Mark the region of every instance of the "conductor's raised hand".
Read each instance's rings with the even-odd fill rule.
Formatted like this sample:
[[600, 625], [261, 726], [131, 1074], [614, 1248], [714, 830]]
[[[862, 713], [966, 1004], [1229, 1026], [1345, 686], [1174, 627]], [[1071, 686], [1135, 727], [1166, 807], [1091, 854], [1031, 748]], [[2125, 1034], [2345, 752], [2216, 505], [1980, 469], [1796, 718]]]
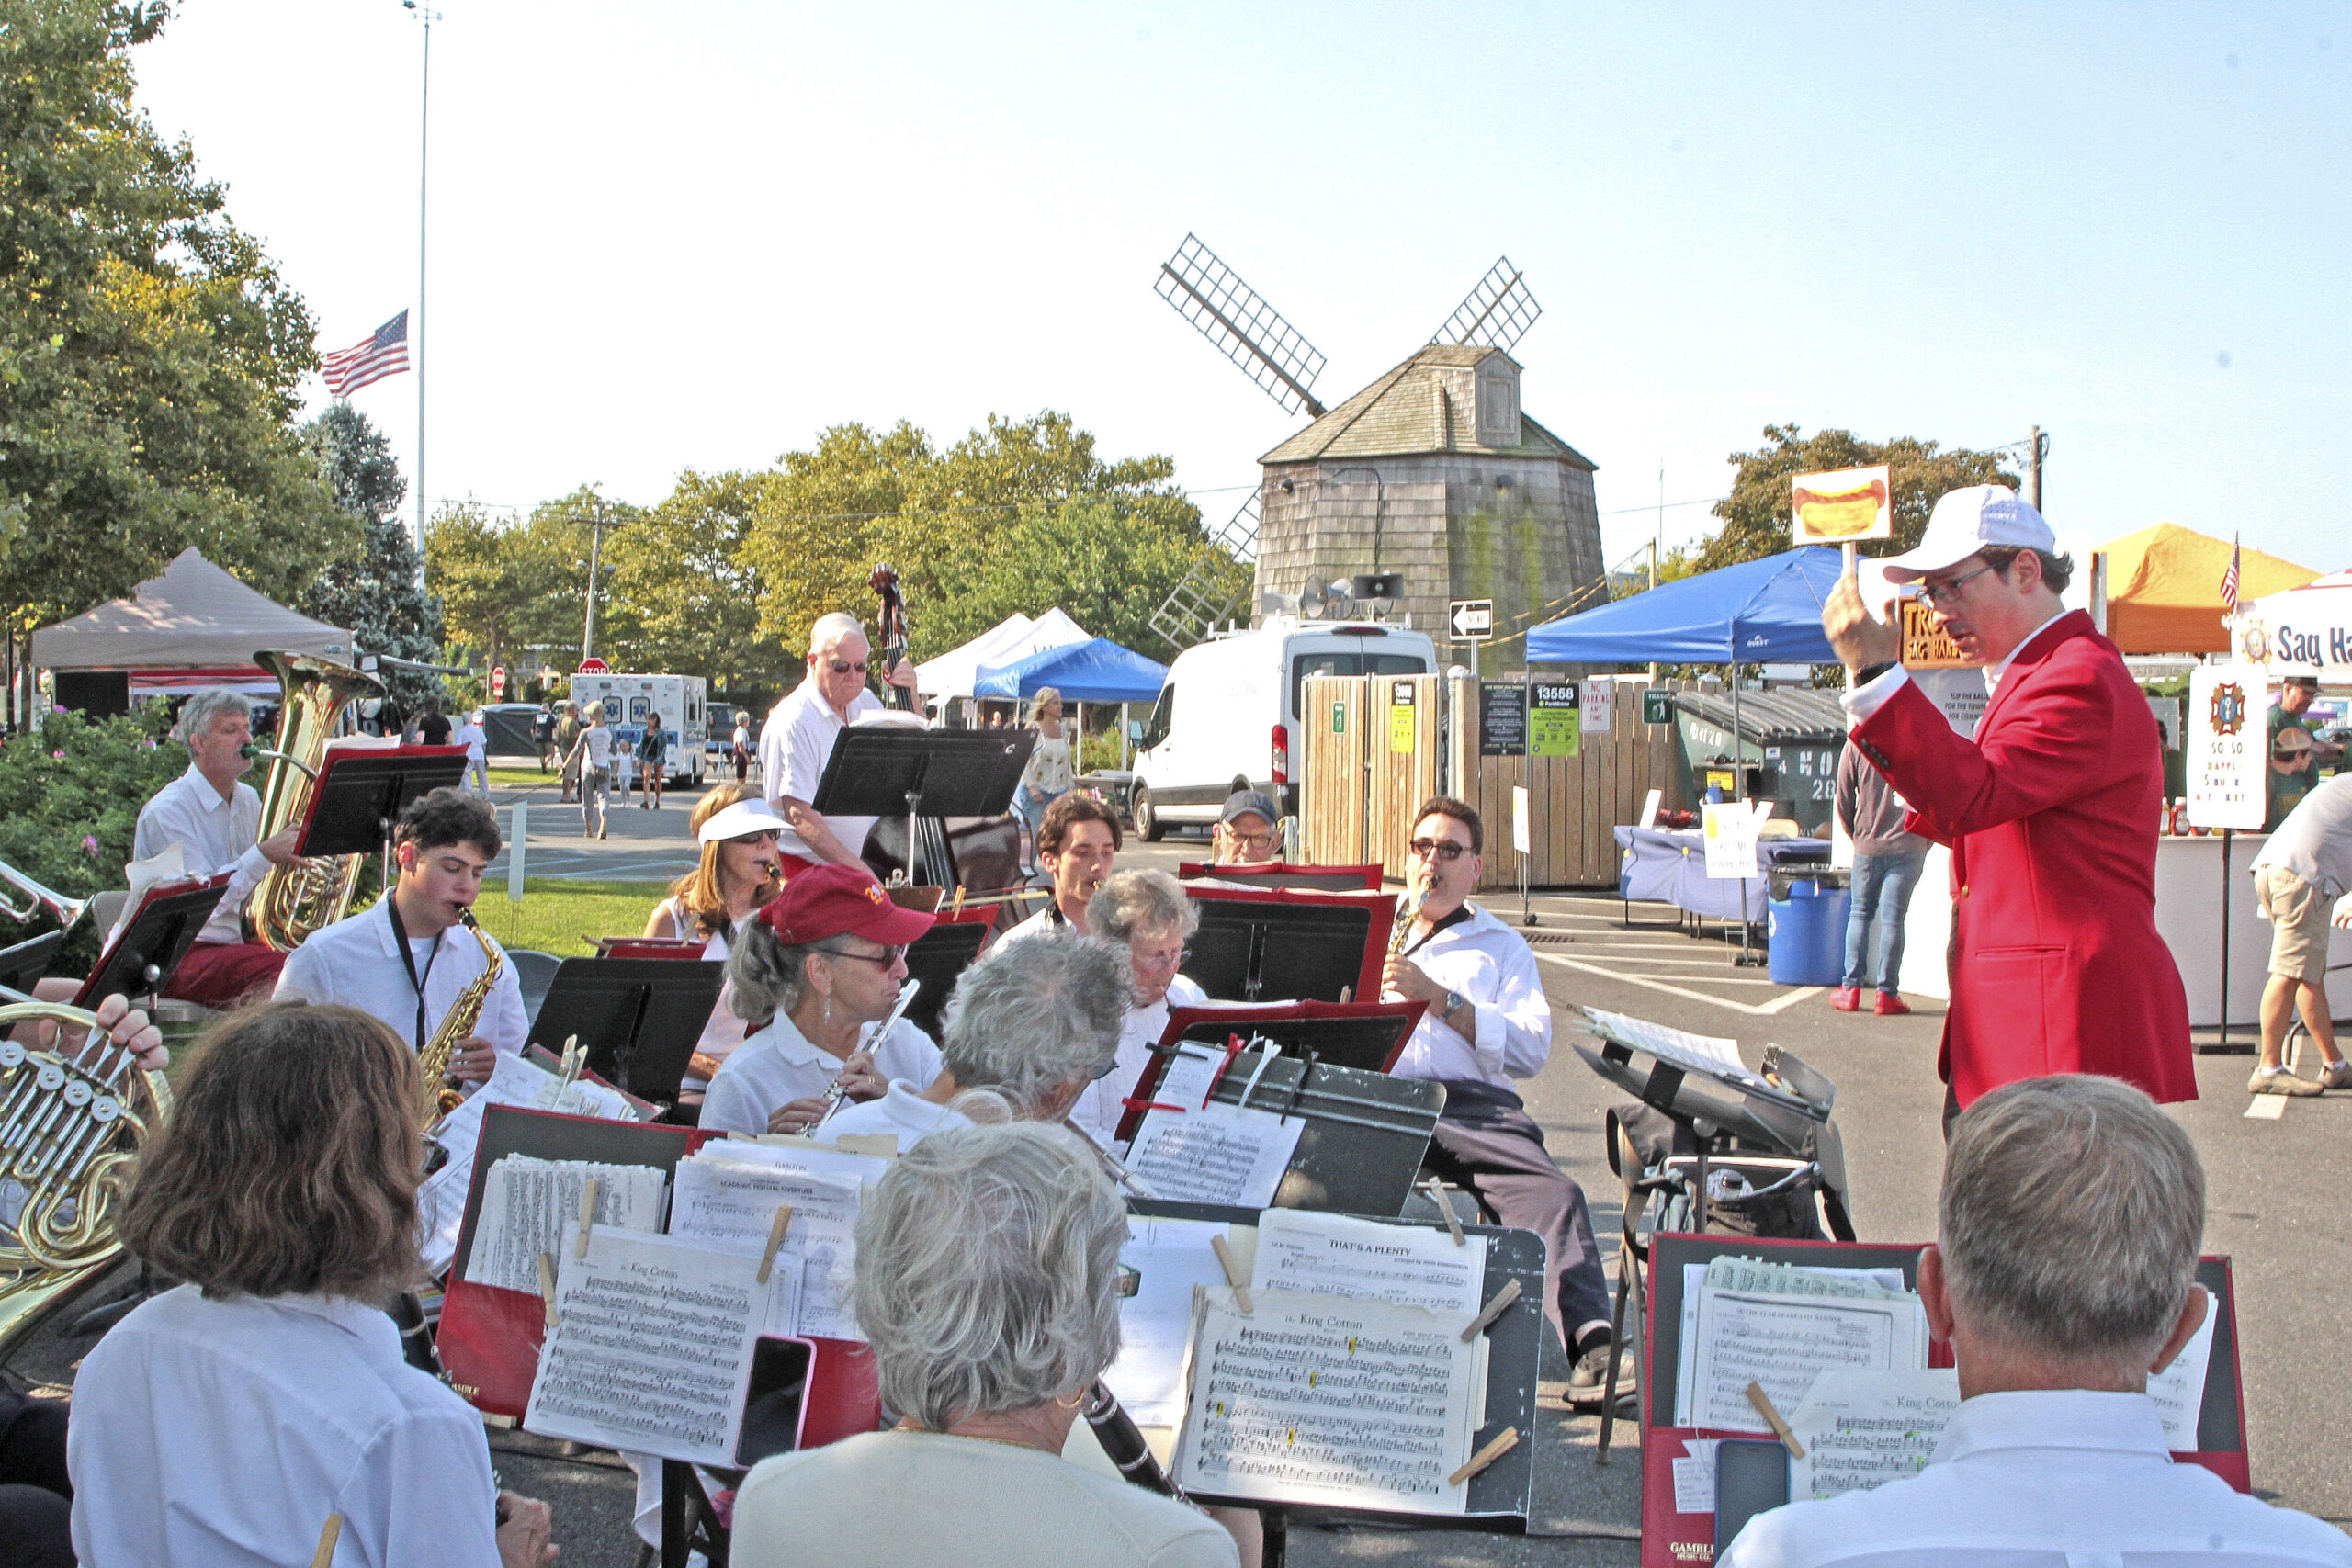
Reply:
[[1822, 618], [1825, 633], [1842, 662], [1850, 671], [1899, 660], [1902, 635], [1894, 624], [1878, 619], [1864, 602], [1855, 572], [1849, 571], [1840, 576], [1824, 605]]

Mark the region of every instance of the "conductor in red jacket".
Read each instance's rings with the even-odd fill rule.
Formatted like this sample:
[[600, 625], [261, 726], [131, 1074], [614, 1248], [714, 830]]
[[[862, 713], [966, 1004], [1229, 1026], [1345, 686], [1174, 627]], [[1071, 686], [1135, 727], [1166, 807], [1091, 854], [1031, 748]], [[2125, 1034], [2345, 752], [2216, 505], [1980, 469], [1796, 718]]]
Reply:
[[2007, 488], [1985, 485], [1953, 491], [1939, 500], [1919, 547], [1884, 565], [1889, 580], [1919, 582], [1939, 624], [1984, 672], [1989, 698], [1973, 740], [1961, 736], [1898, 664], [1900, 632], [1871, 615], [1852, 577], [1841, 580], [1824, 608], [1825, 631], [1852, 675], [1846, 705], [1851, 741], [1912, 807], [1905, 829], [1951, 846], [1954, 907], [1950, 998], [1939, 1069], [1949, 1087], [1947, 1115], [2010, 1081], [2070, 1071], [2111, 1076], [2137, 1085], [2160, 1102], [2196, 1099], [2186, 999], [2177, 965], [2154, 925], [2154, 865], [2163, 787], [2159, 728], [2117, 649], [2081, 611], [2065, 612], [2059, 598], [2072, 567], [2041, 514]]

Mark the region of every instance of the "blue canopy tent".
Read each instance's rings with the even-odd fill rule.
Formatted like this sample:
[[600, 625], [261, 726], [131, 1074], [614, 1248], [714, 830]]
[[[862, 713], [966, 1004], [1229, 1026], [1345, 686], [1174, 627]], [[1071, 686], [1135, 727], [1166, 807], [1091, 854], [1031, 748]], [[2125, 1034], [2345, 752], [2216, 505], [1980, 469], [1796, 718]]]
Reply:
[[1843, 567], [1839, 549], [1809, 546], [1668, 583], [1598, 608], [1532, 628], [1527, 637], [1529, 660], [1581, 663], [1669, 663], [1838, 662], [1821, 626], [1822, 607]]
[[978, 697], [1026, 698], [1044, 687], [1055, 687], [1067, 702], [1080, 705], [1077, 717], [1081, 734], [1084, 727], [1083, 703], [1121, 703], [1121, 756], [1124, 768], [1128, 737], [1124, 705], [1133, 702], [1154, 703], [1166, 681], [1167, 667], [1101, 637], [1089, 640], [1045, 649], [1003, 665], [982, 665], [976, 674], [973, 689]]

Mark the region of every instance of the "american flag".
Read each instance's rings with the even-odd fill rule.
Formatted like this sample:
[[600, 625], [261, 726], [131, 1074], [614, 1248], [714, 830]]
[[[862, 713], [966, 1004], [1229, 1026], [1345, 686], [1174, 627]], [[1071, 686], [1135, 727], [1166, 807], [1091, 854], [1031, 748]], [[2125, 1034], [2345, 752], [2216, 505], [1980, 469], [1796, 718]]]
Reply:
[[408, 368], [406, 338], [408, 313], [405, 310], [353, 347], [326, 355], [322, 367], [330, 392], [339, 398]]
[[2240, 578], [2240, 549], [2237, 537], [2233, 536], [2232, 558], [2221, 581], [2220, 593], [2224, 608], [2225, 615], [2234, 615], [2238, 610]]

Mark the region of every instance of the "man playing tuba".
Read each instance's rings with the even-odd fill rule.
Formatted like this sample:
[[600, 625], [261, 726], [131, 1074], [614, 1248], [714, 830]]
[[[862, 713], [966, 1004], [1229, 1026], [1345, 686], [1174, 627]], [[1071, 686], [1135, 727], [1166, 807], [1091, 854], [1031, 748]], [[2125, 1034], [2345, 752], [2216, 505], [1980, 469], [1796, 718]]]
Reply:
[[275, 996], [352, 1007], [380, 1019], [422, 1054], [453, 1008], [496, 957], [500, 966], [472, 1030], [449, 1058], [447, 1074], [461, 1082], [478, 1084], [491, 1077], [498, 1053], [519, 1054], [526, 1040], [528, 1021], [518, 980], [492, 938], [477, 929], [452, 931], [476, 900], [482, 875], [503, 843], [492, 810], [480, 796], [444, 787], [413, 801], [394, 825], [395, 884], [372, 909], [318, 931], [286, 958]]

